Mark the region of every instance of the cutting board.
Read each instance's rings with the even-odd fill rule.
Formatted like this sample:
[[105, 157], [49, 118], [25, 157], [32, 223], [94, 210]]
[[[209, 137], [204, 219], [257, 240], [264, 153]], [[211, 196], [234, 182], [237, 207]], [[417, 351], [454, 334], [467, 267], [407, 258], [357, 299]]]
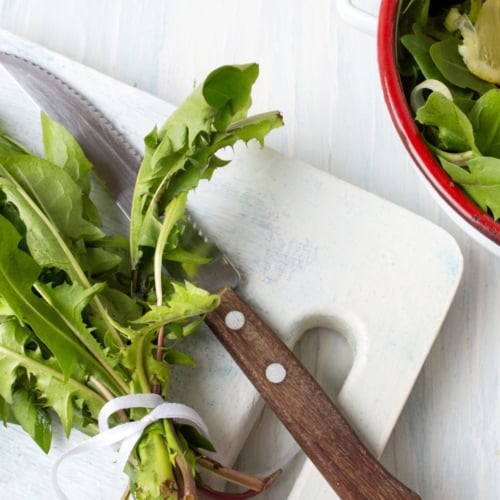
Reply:
[[[243, 273], [242, 294], [287, 344], [304, 358], [369, 448], [379, 457], [451, 304], [462, 273], [462, 258], [455, 240], [441, 228], [410, 212], [302, 162], [287, 157], [274, 150], [251, 144], [234, 149], [232, 163], [201, 186], [189, 199], [190, 209], [208, 234], [224, 248]], [[259, 396], [208, 329], [203, 328], [183, 346], [196, 358], [197, 368], [174, 370], [171, 399], [191, 405], [204, 417], [221, 459], [257, 471], [275, 464], [292, 446], [291, 440], [265, 408]], [[0, 50], [11, 52], [40, 64], [71, 84], [101, 109], [130, 142], [142, 151], [142, 140], [155, 124], [161, 125], [174, 108], [170, 104], [30, 42], [0, 31]], [[74, 432], [68, 443], [60, 432], [50, 454], [46, 457], [16, 426], [0, 429], [0, 448], [13, 450], [0, 456], [0, 487], [3, 495], [10, 498], [50, 499], [55, 497], [47, 482], [47, 470], [60, 453], [86, 437]], [[64, 465], [61, 476], [73, 499], [119, 498], [120, 491], [111, 472], [111, 455], [78, 456]], [[39, 110], [17, 86], [8, 74], [0, 67], [0, 127], [36, 150], [40, 149]], [[288, 465], [282, 479], [262, 499], [337, 499], [313, 465], [300, 455]], [[109, 224], [115, 216], [111, 210]]]

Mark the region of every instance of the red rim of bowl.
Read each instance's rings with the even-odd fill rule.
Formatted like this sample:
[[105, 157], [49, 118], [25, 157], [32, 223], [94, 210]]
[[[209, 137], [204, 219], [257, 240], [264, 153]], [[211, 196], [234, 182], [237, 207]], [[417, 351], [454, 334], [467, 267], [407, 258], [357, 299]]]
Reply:
[[380, 7], [377, 38], [377, 44], [378, 64], [383, 93], [392, 120], [406, 148], [420, 170], [431, 185], [451, 208], [466, 221], [485, 236], [500, 245], [500, 225], [488, 214], [482, 211], [475, 203], [471, 201], [461, 188], [453, 182], [430, 151], [423, 140], [418, 129], [404, 93], [398, 71], [396, 54], [397, 40], [397, 23], [399, 12], [399, 0], [382, 0]]

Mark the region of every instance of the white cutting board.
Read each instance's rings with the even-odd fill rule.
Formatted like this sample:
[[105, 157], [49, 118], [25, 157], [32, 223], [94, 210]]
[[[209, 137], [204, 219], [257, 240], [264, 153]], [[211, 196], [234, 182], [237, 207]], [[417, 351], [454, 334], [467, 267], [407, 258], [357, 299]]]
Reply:
[[[454, 240], [439, 227], [412, 213], [310, 166], [273, 151], [252, 146], [237, 148], [232, 164], [219, 172], [190, 198], [190, 209], [201, 220], [205, 230], [227, 251], [244, 275], [242, 294], [293, 349], [303, 333], [317, 327], [343, 335], [352, 350], [352, 356], [333, 333], [316, 337], [316, 371], [330, 393], [337, 392], [330, 374], [338, 365], [349, 372], [336, 397], [339, 406], [365, 443], [379, 457], [440, 327], [453, 298], [462, 273], [462, 257]], [[264, 408], [257, 393], [206, 328], [185, 344], [198, 362], [196, 370], [182, 369], [174, 373], [172, 399], [192, 405], [204, 417], [222, 459], [232, 463], [245, 446], [240, 463], [257, 471], [279, 459], [289, 448], [290, 440]], [[0, 30], [0, 50], [16, 53], [45, 67], [71, 84], [97, 105], [135, 146], [142, 150], [142, 139], [155, 124], [161, 125], [173, 106], [27, 41]], [[76, 432], [68, 444], [61, 436], [47, 458], [15, 427], [0, 429], [0, 448], [14, 451], [0, 455], [0, 491], [7, 498], [40, 499], [56, 498], [47, 481], [47, 468], [62, 451], [85, 438]], [[62, 476], [72, 499], [118, 498], [120, 491], [111, 496], [114, 487], [109, 454], [79, 457], [65, 464]], [[0, 67], [0, 127], [21, 140], [39, 144], [38, 110]], [[262, 499], [332, 499], [337, 498], [310, 462], [300, 456], [288, 468], [283, 478]], [[250, 432], [251, 444], [244, 446]]]

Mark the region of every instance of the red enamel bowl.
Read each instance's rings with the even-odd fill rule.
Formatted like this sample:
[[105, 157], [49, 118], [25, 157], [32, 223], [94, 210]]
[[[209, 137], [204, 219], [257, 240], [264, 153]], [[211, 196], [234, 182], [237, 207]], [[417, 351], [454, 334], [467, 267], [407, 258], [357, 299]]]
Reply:
[[397, 31], [400, 1], [396, 0], [381, 0], [378, 22], [377, 37], [377, 43], [378, 65], [384, 97], [393, 122], [397, 131], [410, 155], [439, 198], [444, 202], [444, 207], [449, 209], [448, 213], [472, 236], [496, 252], [500, 252], [500, 224], [471, 201], [461, 188], [453, 182], [427, 147], [421, 136], [404, 93], [398, 70], [396, 51], [398, 38]]

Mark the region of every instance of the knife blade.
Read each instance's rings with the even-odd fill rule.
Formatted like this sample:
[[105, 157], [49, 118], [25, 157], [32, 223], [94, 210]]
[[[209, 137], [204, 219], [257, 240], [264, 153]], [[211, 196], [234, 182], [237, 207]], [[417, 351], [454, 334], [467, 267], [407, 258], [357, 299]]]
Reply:
[[[415, 499], [419, 497], [385, 469], [364, 445], [339, 410], [293, 353], [238, 294], [239, 275], [229, 260], [214, 243], [207, 240], [195, 227], [191, 227], [191, 244], [201, 246], [212, 258], [211, 263], [201, 267], [197, 282], [210, 290], [225, 285], [220, 289], [221, 305], [206, 317], [207, 324], [318, 469], [341, 498], [354, 499]], [[0, 61], [31, 98], [53, 119], [66, 127], [76, 139], [121, 208], [128, 214], [130, 210], [133, 188], [141, 157], [127, 142], [108, 119], [83, 95], [46, 69], [30, 61], [11, 54], [0, 52]]]

